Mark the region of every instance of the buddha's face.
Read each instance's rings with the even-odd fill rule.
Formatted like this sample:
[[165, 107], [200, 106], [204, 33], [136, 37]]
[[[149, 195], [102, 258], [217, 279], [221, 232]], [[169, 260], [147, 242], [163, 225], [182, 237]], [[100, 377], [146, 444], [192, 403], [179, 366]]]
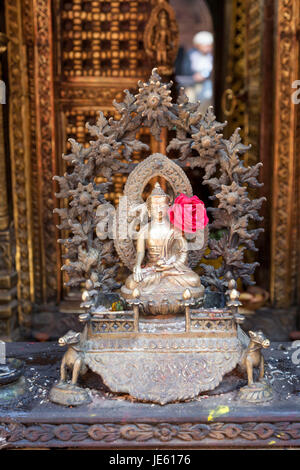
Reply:
[[152, 197], [151, 200], [149, 210], [149, 214], [152, 221], [156, 221], [160, 222], [165, 219], [166, 219], [169, 207], [168, 200], [168, 198], [164, 197]]

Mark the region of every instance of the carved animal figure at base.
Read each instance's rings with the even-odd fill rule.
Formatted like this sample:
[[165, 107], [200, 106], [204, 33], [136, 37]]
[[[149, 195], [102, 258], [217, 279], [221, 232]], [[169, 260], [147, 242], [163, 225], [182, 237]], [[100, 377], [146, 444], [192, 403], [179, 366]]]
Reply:
[[270, 346], [270, 342], [265, 336], [262, 331], [254, 332], [249, 330], [250, 341], [248, 347], [244, 351], [241, 360], [240, 365], [241, 369], [247, 371], [248, 385], [253, 385], [253, 369], [259, 366], [259, 378], [260, 380], [264, 378], [264, 358], [261, 352], [261, 348], [267, 348]]
[[75, 332], [71, 330], [62, 337], [58, 339], [58, 344], [61, 346], [69, 345], [68, 349], [64, 355], [62, 360], [60, 372], [61, 376], [61, 382], [67, 382], [67, 373], [68, 369], [72, 371], [72, 377], [71, 381], [72, 385], [76, 385], [78, 380], [79, 375], [84, 375], [88, 369], [83, 360], [82, 353], [75, 347], [79, 344], [81, 337], [81, 333]]

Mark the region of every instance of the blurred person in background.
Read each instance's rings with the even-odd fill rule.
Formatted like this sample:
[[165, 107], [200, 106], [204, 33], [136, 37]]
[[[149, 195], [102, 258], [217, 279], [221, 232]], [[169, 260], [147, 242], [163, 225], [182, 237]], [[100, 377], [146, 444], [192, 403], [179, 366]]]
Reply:
[[192, 102], [201, 101], [202, 105], [202, 111], [205, 112], [208, 106], [212, 105], [213, 91], [212, 77], [213, 65], [213, 37], [212, 33], [205, 31], [201, 31], [196, 34], [193, 39], [194, 47], [187, 52], [181, 62], [180, 70], [177, 76], [177, 79], [180, 85], [185, 87], [186, 94]]

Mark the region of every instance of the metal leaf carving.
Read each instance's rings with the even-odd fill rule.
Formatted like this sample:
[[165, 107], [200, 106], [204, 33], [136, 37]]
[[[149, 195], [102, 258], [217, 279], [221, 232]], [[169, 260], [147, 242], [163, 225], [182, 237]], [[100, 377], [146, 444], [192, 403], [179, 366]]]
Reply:
[[[210, 209], [214, 219], [209, 228], [222, 236], [209, 239], [209, 259], [223, 258], [220, 267], [216, 270], [207, 265], [203, 265], [204, 274], [203, 283], [221, 290], [226, 288], [225, 274], [229, 271], [235, 279], [240, 278], [247, 284], [252, 283], [252, 275], [258, 263], [244, 263], [244, 253], [246, 249], [255, 250], [255, 241], [263, 229], [249, 226], [249, 222], [260, 222], [259, 210], [264, 198], [253, 199], [249, 196], [247, 188], [257, 188], [261, 185], [257, 179], [259, 173], [260, 163], [252, 167], [246, 167], [241, 157], [249, 148], [242, 144], [238, 128], [228, 141], [223, 138], [222, 131], [226, 124], [217, 122], [212, 107], [202, 116], [199, 103], [190, 103], [183, 90], [180, 91], [177, 103], [172, 103], [171, 92], [172, 82], [164, 84], [155, 68], [148, 82], [139, 82], [139, 91], [134, 95], [125, 89], [124, 101], [120, 103], [114, 102], [115, 107], [120, 116], [120, 120], [108, 119], [101, 112], [95, 125], [86, 124], [93, 139], [87, 149], [70, 138], [71, 153], [62, 157], [67, 162], [68, 170], [63, 176], [55, 176], [59, 189], [55, 197], [68, 201], [68, 205], [64, 204], [55, 210], [62, 221], [58, 226], [65, 236], [59, 242], [63, 247], [62, 257], [67, 261], [63, 267], [68, 275], [67, 285], [77, 285], [85, 281], [92, 291], [99, 285], [105, 290], [119, 285], [114, 280], [118, 265], [118, 260], [115, 254], [110, 240], [101, 240], [96, 237], [96, 227], [99, 221], [98, 208], [106, 203], [105, 197], [114, 173], [119, 172], [129, 173], [131, 155], [135, 152], [149, 150], [148, 146], [138, 139], [138, 132], [142, 126], [148, 127], [155, 139], [159, 140], [163, 128], [176, 129], [176, 137], [171, 140], [167, 149], [177, 151], [180, 165], [193, 168], [200, 167], [204, 169], [204, 176], [202, 184], [207, 184], [213, 194], [212, 198], [218, 205]], [[106, 183], [97, 184], [97, 176], [105, 177]], [[99, 256], [94, 256], [96, 249]]]

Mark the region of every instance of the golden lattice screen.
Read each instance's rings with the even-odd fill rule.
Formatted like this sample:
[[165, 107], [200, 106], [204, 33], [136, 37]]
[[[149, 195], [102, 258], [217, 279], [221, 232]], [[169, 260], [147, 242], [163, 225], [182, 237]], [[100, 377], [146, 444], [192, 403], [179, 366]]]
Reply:
[[75, 77], [135, 77], [142, 74], [145, 69], [145, 57], [143, 39], [144, 30], [151, 8], [150, 1], [120, 1], [62, 0], [60, 4], [60, 16], [59, 20], [61, 59], [61, 75], [66, 78]]

